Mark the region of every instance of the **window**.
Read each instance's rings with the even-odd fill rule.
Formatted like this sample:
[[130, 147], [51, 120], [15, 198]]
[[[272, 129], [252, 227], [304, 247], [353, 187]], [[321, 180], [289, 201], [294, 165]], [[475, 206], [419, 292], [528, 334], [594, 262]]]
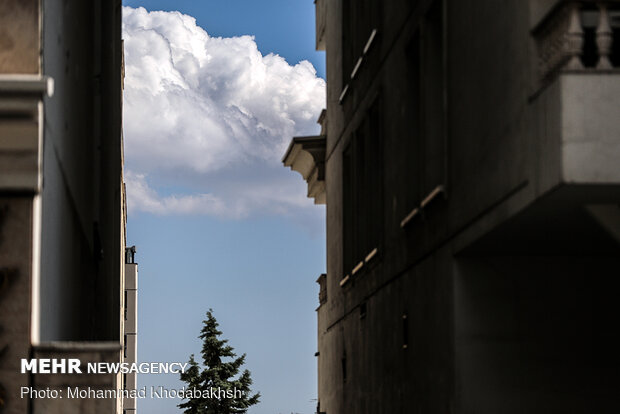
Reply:
[[444, 127], [445, 123], [444, 94], [445, 90], [444, 83], [444, 60], [443, 13], [442, 0], [435, 0], [427, 12], [422, 24], [420, 51], [421, 55], [421, 100], [422, 120], [423, 167], [422, 197], [426, 197], [439, 185], [445, 184], [445, 164], [446, 148]]
[[365, 46], [373, 30], [379, 27], [381, 19], [381, 9], [382, 1], [372, 0], [343, 0], [342, 42], [343, 60], [343, 87], [349, 82], [351, 74], [358, 58], [362, 55]]
[[410, 75], [408, 81], [408, 93], [410, 101], [407, 106], [408, 115], [405, 121], [408, 125], [409, 134], [403, 147], [404, 151], [402, 156], [406, 157], [405, 185], [403, 189], [408, 212], [415, 209], [439, 187], [447, 185], [447, 149], [445, 125], [446, 103], [445, 89], [444, 38], [443, 8], [441, 0], [435, 0], [422, 19], [420, 26], [412, 38], [407, 48], [408, 62], [407, 71]]
[[409, 43], [407, 51], [408, 61], [407, 73], [409, 74], [407, 81], [408, 96], [406, 110], [407, 114], [403, 121], [406, 123], [404, 130], [408, 131], [401, 155], [407, 161], [401, 164], [406, 167], [403, 173], [403, 179], [405, 198], [405, 202], [408, 208], [407, 212], [418, 206], [422, 196], [421, 186], [422, 168], [421, 169], [422, 160], [421, 151], [422, 145], [420, 137], [422, 128], [420, 119], [421, 113], [421, 101], [420, 103], [421, 92], [420, 35], [418, 30]]
[[380, 244], [382, 236], [382, 207], [383, 199], [382, 195], [383, 183], [382, 139], [380, 133], [380, 100], [378, 97], [370, 108], [361, 124], [353, 134], [347, 147], [343, 153], [343, 233], [344, 275], [349, 274], [358, 264], [363, 262], [369, 253]]
[[363, 303], [361, 303], [359, 309], [360, 315], [360, 319], [365, 319], [367, 314], [367, 306], [365, 302]]
[[409, 329], [408, 316], [406, 312], [402, 314], [402, 325], [403, 349], [407, 349], [409, 345]]

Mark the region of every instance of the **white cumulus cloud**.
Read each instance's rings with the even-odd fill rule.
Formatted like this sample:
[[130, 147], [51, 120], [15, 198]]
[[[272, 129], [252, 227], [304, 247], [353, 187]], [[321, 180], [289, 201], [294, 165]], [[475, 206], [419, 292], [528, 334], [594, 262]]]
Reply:
[[246, 217], [254, 213], [286, 214], [313, 204], [305, 196], [305, 185], [299, 175], [284, 168], [280, 160], [292, 136], [317, 134], [316, 119], [325, 104], [325, 83], [307, 60], [291, 65], [278, 55], [270, 54], [262, 56], [252, 36], [225, 38], [211, 36], [197, 24], [193, 17], [176, 12], [148, 11], [142, 8], [123, 7], [123, 33], [125, 53], [124, 126], [128, 206], [131, 212], [142, 211], [158, 214], [205, 214], [230, 218]]

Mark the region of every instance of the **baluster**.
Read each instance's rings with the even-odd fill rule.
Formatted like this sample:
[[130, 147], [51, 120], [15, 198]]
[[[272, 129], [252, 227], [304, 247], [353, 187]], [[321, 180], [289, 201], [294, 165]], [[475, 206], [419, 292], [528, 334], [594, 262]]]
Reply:
[[573, 70], [583, 69], [583, 64], [581, 60], [581, 55], [583, 54], [584, 36], [584, 32], [581, 25], [580, 14], [580, 8], [578, 3], [572, 3], [569, 18], [570, 20], [568, 29], [566, 35], [566, 52], [570, 58], [566, 67]]
[[609, 58], [611, 52], [613, 37], [613, 33], [610, 24], [610, 17], [605, 3], [598, 3], [598, 5], [600, 12], [599, 22], [596, 31], [596, 42], [599, 54], [599, 60], [597, 64], [597, 69], [611, 69], [612, 65]]

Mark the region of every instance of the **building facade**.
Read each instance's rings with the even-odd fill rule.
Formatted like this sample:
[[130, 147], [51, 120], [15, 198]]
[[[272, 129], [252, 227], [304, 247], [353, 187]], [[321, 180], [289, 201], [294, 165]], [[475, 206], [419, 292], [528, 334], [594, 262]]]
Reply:
[[316, 0], [317, 49], [327, 52], [327, 101], [320, 136], [294, 138], [283, 163], [300, 172], [309, 185], [308, 195], [327, 205], [327, 272], [319, 278], [318, 339], [319, 413], [611, 413], [620, 410], [619, 371], [617, 317], [620, 259], [620, 1], [509, 0], [468, 2], [447, 0]]
[[[123, 361], [130, 364], [138, 362], [137, 357], [138, 321], [137, 317], [138, 313], [138, 266], [135, 260], [136, 248], [134, 245], [126, 249], [124, 287], [125, 291], [124, 302], [124, 318]], [[137, 384], [137, 373], [131, 372], [124, 375], [123, 380], [124, 389], [129, 391], [138, 389]], [[123, 404], [124, 414], [135, 414], [137, 407], [136, 397], [125, 398]]]
[[122, 399], [104, 400], [78, 400], [23, 397], [20, 393], [21, 387], [40, 389], [71, 386], [118, 389], [125, 386], [121, 375], [68, 375], [24, 374], [19, 371], [22, 358], [78, 358], [83, 362], [123, 362], [125, 290], [126, 267], [135, 270], [125, 263], [126, 206], [123, 180], [122, 105], [122, 78], [121, 1], [37, 0], [4, 0], [0, 4], [0, 409], [3, 414], [24, 413], [67, 413], [71, 412], [120, 413], [124, 409]]

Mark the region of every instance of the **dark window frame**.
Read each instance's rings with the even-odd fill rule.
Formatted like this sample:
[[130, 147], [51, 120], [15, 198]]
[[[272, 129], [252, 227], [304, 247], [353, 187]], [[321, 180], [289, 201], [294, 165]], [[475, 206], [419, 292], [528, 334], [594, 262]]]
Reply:
[[364, 115], [364, 117], [356, 128], [342, 154], [343, 168], [342, 174], [343, 182], [342, 200], [343, 222], [343, 276], [351, 274], [354, 268], [365, 261], [365, 259], [373, 249], [380, 249], [383, 243], [384, 223], [383, 193], [384, 189], [384, 171], [382, 125], [382, 104], [381, 97], [377, 96]]
[[358, 58], [362, 56], [366, 44], [371, 34], [374, 29], [380, 29], [382, 18], [382, 8], [383, 2], [374, 0], [342, 0], [342, 71], [343, 87], [349, 83], [351, 74], [357, 62]]

